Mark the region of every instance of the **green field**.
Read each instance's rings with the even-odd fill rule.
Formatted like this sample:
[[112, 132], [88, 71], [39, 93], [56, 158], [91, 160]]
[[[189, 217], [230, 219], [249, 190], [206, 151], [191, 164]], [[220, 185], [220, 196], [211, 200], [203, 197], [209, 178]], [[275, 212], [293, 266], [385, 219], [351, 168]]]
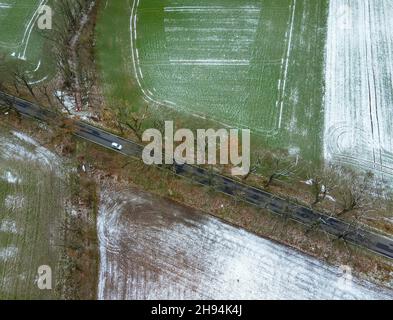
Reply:
[[36, 283], [38, 266], [47, 265], [52, 268], [53, 276], [52, 288], [55, 288], [56, 281], [60, 279], [60, 257], [64, 240], [61, 227], [65, 217], [65, 204], [70, 195], [69, 184], [63, 165], [58, 157], [29, 138], [1, 124], [0, 129], [0, 269], [0, 299], [49, 299], [56, 298], [55, 290], [39, 290]]
[[156, 107], [160, 116], [168, 119], [191, 118], [202, 127], [201, 119], [213, 120], [220, 126], [250, 128], [255, 136], [264, 137], [271, 148], [286, 148], [308, 160], [319, 161], [322, 157], [323, 111], [323, 82], [324, 52], [328, 4], [326, 0], [246, 0], [242, 1], [226, 0], [188, 0], [184, 1], [172, 0], [109, 1], [101, 9], [97, 24], [97, 54], [107, 101], [110, 105], [139, 106], [145, 102]]
[[40, 5], [50, 4], [50, 0], [2, 0], [0, 4], [0, 54], [15, 60], [27, 63], [25, 67], [31, 83], [38, 83], [47, 78], [50, 69], [49, 62], [46, 55], [45, 41], [43, 32], [38, 29], [37, 25], [38, 13], [38, 9]]

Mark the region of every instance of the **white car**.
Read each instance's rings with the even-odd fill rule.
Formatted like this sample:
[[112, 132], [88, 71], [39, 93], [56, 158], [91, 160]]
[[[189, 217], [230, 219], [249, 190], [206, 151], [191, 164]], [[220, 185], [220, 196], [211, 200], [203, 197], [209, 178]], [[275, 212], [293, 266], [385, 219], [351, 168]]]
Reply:
[[115, 150], [121, 151], [123, 148], [123, 146], [117, 143], [113, 142], [112, 144], [112, 148], [117, 149]]

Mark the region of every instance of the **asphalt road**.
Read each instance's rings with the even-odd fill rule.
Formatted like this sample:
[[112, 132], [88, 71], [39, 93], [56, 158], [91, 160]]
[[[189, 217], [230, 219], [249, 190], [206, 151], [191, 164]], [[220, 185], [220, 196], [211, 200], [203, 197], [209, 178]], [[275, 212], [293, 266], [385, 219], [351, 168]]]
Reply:
[[[283, 215], [287, 218], [303, 224], [310, 228], [318, 228], [349, 243], [360, 246], [380, 255], [393, 259], [393, 239], [349, 224], [340, 220], [315, 211], [310, 208], [293, 203], [262, 190], [251, 187], [229, 178], [209, 171], [200, 167], [189, 165], [179, 165], [175, 164], [171, 168], [175, 173], [202, 185], [211, 186], [218, 191], [231, 196], [235, 196], [255, 206], [266, 209], [276, 214]], [[79, 137], [125, 155], [141, 158], [143, 146], [129, 140], [124, 139], [120, 137], [81, 121], [76, 121], [75, 126], [75, 134]], [[64, 117], [43, 108], [33, 103], [0, 92], [0, 99], [11, 103], [23, 115], [34, 118], [41, 121], [48, 122], [60, 121]], [[112, 148], [113, 141], [122, 145], [123, 149], [119, 151]]]

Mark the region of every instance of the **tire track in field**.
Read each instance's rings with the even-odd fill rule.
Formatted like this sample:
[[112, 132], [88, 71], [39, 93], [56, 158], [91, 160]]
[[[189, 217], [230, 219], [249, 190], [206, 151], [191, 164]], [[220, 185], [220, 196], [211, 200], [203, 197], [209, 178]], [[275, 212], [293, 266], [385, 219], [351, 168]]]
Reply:
[[[283, 110], [284, 106], [284, 102], [286, 87], [288, 75], [288, 71], [291, 52], [292, 46], [292, 41], [296, 9], [296, 0], [293, 0], [291, 4], [291, 12], [290, 17], [289, 28], [288, 32], [289, 32], [287, 43], [287, 48], [285, 56], [283, 60], [282, 68], [283, 74], [279, 82], [279, 86], [281, 86], [279, 93], [280, 97], [280, 103], [279, 101], [280, 106], [279, 110], [278, 129], [281, 129], [282, 125]], [[283, 65], [285, 60], [285, 66]], [[282, 82], [282, 87], [281, 85]]]

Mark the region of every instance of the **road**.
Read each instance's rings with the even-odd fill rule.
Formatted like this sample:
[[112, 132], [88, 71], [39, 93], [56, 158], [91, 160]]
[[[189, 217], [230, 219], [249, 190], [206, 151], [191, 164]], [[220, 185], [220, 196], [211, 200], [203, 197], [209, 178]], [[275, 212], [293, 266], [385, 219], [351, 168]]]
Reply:
[[[363, 247], [375, 253], [391, 259], [393, 259], [393, 239], [350, 224], [341, 220], [325, 215], [310, 208], [293, 203], [262, 190], [241, 183], [232, 179], [209, 171], [203, 168], [191, 165], [180, 165], [176, 164], [171, 168], [177, 175], [188, 178], [199, 184], [213, 187], [218, 191], [231, 196], [235, 196], [255, 206], [266, 209], [276, 214], [284, 215], [288, 218], [310, 227], [318, 228], [349, 243]], [[86, 140], [121, 153], [127, 156], [141, 158], [143, 146], [137, 143], [120, 137], [101, 129], [81, 121], [75, 121], [75, 135]], [[22, 115], [34, 118], [41, 121], [48, 122], [60, 121], [64, 117], [28, 101], [0, 92], [0, 99], [12, 104]], [[121, 151], [115, 150], [111, 146], [113, 142], [120, 144], [124, 147]]]

